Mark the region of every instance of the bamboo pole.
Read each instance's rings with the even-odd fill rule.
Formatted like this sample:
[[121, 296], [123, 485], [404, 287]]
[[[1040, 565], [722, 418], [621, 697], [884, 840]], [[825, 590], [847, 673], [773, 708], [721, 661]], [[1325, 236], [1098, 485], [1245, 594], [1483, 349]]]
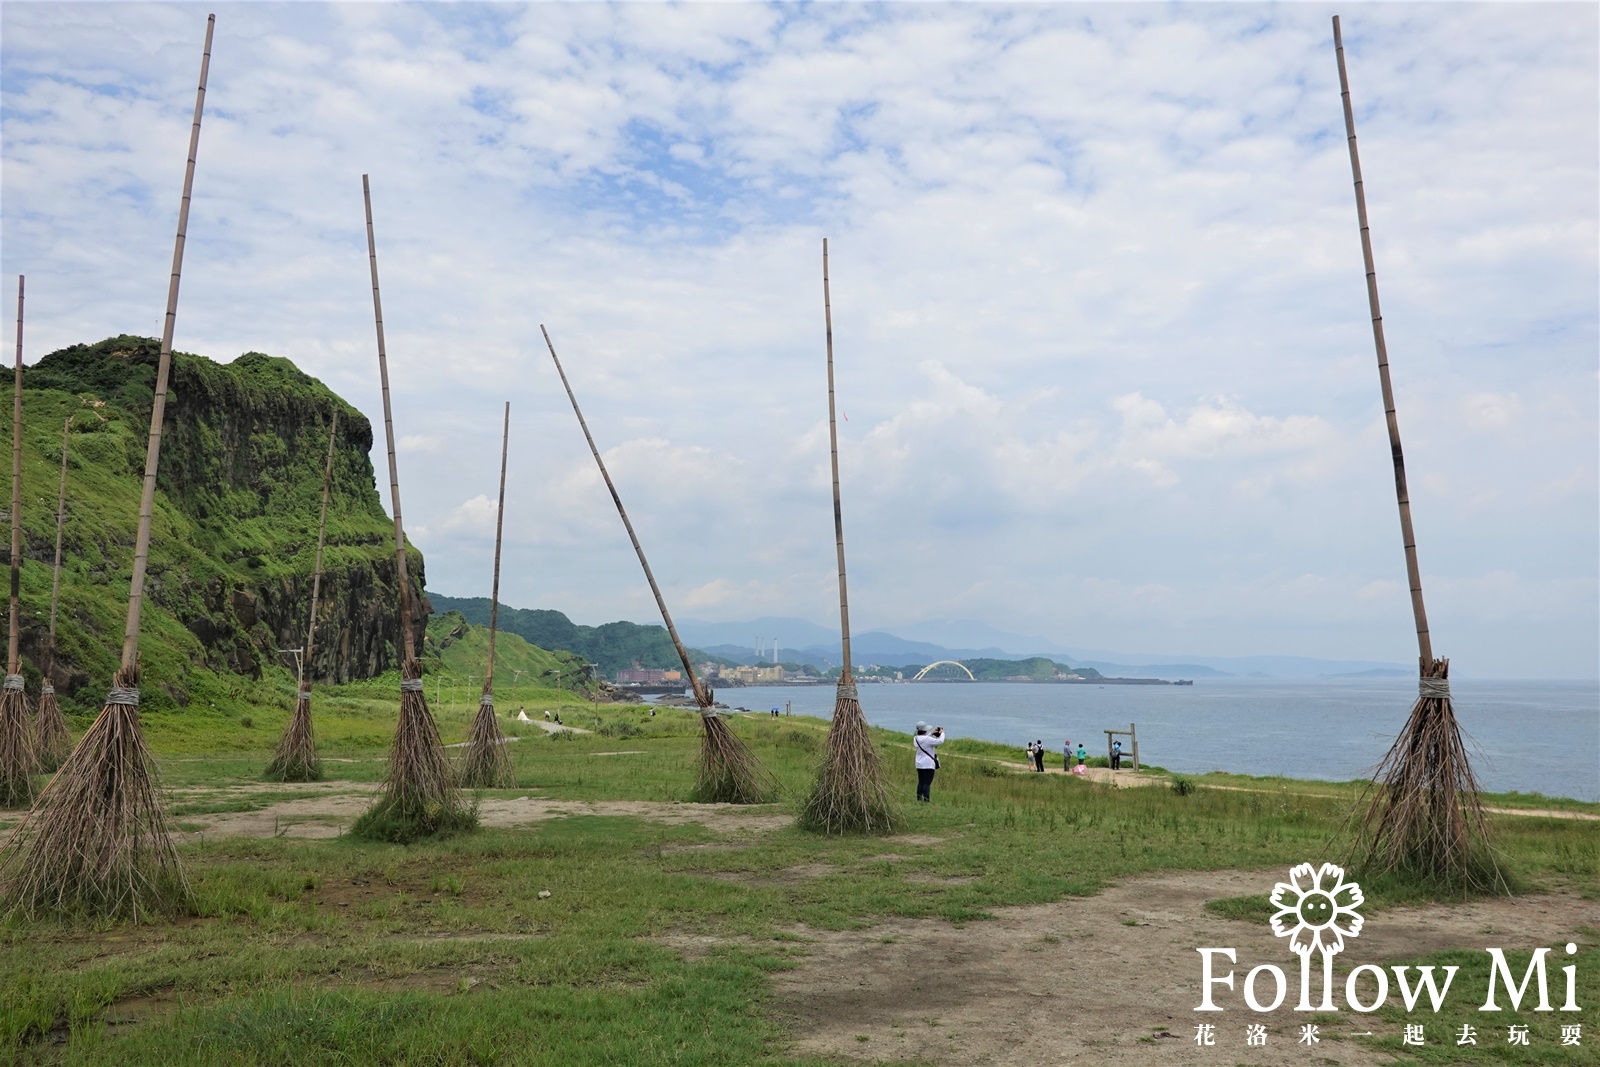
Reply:
[[1370, 315], [1393, 463], [1394, 478], [1419, 654], [1419, 694], [1404, 727], [1377, 768], [1355, 844], [1362, 865], [1372, 872], [1401, 871], [1451, 890], [1507, 891], [1507, 884], [1496, 863], [1479, 790], [1451, 699], [1448, 678], [1449, 659], [1434, 659], [1423, 597], [1407, 484], [1376, 278], [1375, 264], [1339, 16], [1333, 16], [1333, 32], [1366, 279]]
[[355, 836], [404, 843], [431, 836], [469, 830], [477, 826], [477, 811], [465, 805], [426, 702], [421, 679], [422, 668], [413, 632], [414, 608], [405, 546], [380, 291], [369, 177], [362, 175], [366, 227], [392, 500], [397, 580], [400, 586], [400, 615], [402, 660], [400, 664], [400, 707], [395, 737], [382, 789], [373, 806], [350, 827]]
[[0, 861], [0, 894], [11, 911], [32, 915], [46, 911], [141, 915], [191, 898], [180, 860], [167, 830], [153, 759], [142, 738], [138, 720], [139, 684], [138, 640], [177, 303], [215, 21], [209, 14], [189, 143], [152, 409], [121, 664], [100, 714], [46, 788], [27, 819], [14, 830]]
[[73, 420], [69, 416], [64, 422], [58, 496], [58, 503], [50, 614], [49, 619], [49, 635], [51, 668], [54, 669], [56, 629], [63, 553], [63, 538], [70, 427]]
[[313, 655], [317, 625], [325, 536], [325, 530], [330, 498], [334, 456], [338, 425], [338, 410], [335, 406], [332, 415], [329, 444], [325, 465], [317, 547], [315, 558], [312, 594], [307, 638], [299, 666], [298, 691], [304, 693], [308, 687], [306, 678]]
[[1333, 30], [1343, 109], [1359, 224], [1371, 321], [1391, 452], [1403, 543], [1422, 672], [1426, 674], [1434, 659], [1424, 603], [1407, 483], [1376, 278], [1375, 264], [1361, 169], [1339, 17], [1333, 15]]
[[190, 137], [154, 394], [130, 590], [130, 599], [122, 652], [122, 668], [132, 670], [137, 664], [137, 651], [155, 491], [183, 258], [214, 29], [215, 14], [209, 16]]
[[655, 598], [666, 627], [694, 691], [697, 703], [704, 715], [712, 715], [712, 696], [697, 676], [684, 645], [676, 629], [654, 576], [617, 491], [590, 432], [547, 330], [541, 323], [540, 327], [557, 370], [591, 451], [622, 520]]
[[823, 274], [826, 336], [830, 445], [834, 517], [840, 602], [843, 664], [841, 681], [851, 678], [853, 674], [848, 608], [838, 453], [831, 304], [828, 262], [828, 241], [823, 238]]
[[497, 634], [498, 592], [500, 573], [505, 490], [509, 433], [509, 400], [505, 405], [496, 530], [492, 587], [490, 629], [487, 660], [482, 695], [492, 697], [492, 684]]
[[404, 539], [386, 352], [371, 202], [369, 176], [362, 176], [368, 248], [385, 426], [394, 528], [397, 577], [401, 587], [400, 608], [403, 649], [402, 673], [404, 677], [415, 655], [412, 606]]
[[828, 241], [824, 237], [822, 249], [827, 362], [830, 446], [839, 588], [843, 664], [837, 684], [836, 699], [823, 759], [811, 791], [801, 806], [797, 823], [803, 829], [830, 834], [858, 832], [881, 833], [891, 832], [898, 817], [884, 777], [881, 761], [874, 745], [854, 681], [849, 625], [838, 452]]
[[23, 385], [22, 361], [25, 277], [19, 274], [18, 282], [13, 415], [13, 460], [10, 522], [11, 526], [11, 543], [8, 648], [8, 676], [15, 676], [19, 670], [21, 527], [21, 462], [23, 427], [22, 395]]

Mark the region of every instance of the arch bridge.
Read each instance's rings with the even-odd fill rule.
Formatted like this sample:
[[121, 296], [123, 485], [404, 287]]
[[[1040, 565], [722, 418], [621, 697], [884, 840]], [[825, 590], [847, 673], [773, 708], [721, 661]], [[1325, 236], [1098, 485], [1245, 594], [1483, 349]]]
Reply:
[[944, 660], [935, 662], [926, 666], [914, 675], [911, 681], [920, 681], [934, 669], [943, 666], [953, 666], [964, 672], [969, 680], [976, 681], [975, 676], [961, 662]]

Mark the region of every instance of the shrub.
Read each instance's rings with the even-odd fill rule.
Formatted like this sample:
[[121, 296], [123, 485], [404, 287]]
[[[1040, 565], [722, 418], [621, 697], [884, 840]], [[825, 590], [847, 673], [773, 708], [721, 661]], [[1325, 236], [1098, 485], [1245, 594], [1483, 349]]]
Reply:
[[820, 746], [820, 741], [815, 733], [792, 727], [779, 730], [776, 740], [779, 744], [808, 752], [815, 752]]
[[1173, 792], [1180, 796], [1187, 796], [1194, 792], [1196, 787], [1192, 781], [1186, 777], [1179, 775], [1174, 775], [1171, 779], [1170, 785]]
[[642, 728], [632, 722], [625, 720], [618, 720], [604, 724], [599, 731], [603, 736], [614, 738], [630, 738], [642, 736], [645, 732]]

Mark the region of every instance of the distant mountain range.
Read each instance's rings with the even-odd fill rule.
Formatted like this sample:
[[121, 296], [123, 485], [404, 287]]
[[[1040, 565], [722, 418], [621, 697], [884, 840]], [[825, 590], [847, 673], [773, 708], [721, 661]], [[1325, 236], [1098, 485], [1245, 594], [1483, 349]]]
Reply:
[[[1131, 653], [1095, 648], [1067, 646], [1038, 637], [1005, 632], [974, 620], [925, 622], [896, 628], [899, 633], [876, 630], [852, 634], [852, 654], [858, 663], [898, 667], [944, 659], [1020, 659], [1043, 656], [1094, 669], [1107, 676], [1177, 678], [1219, 678], [1228, 677], [1300, 679], [1343, 677], [1403, 677], [1416, 669], [1401, 663], [1292, 656], [1219, 656]], [[741, 662], [758, 662], [757, 645], [765, 647], [764, 659], [770, 662], [773, 639], [778, 641], [780, 662], [810, 662], [822, 667], [837, 665], [840, 653], [838, 632], [802, 619], [767, 616], [741, 622], [709, 622], [687, 618], [677, 622], [684, 640], [707, 651]]]
[[[1399, 663], [1290, 656], [1244, 656], [1234, 657], [1133, 653], [1061, 645], [1043, 638], [1005, 632], [974, 620], [925, 622], [897, 628], [899, 634], [875, 629], [852, 635], [852, 652], [857, 664], [900, 668], [943, 660], [1022, 660], [1041, 656], [1112, 677], [1192, 679], [1237, 677], [1290, 679], [1406, 677], [1416, 668]], [[799, 618], [766, 616], [740, 622], [709, 622], [692, 618], [678, 620], [679, 633], [695, 653], [739, 664], [771, 663], [776, 639], [778, 662], [828, 668], [839, 664], [840, 646], [838, 631]], [[514, 609], [502, 604], [501, 625], [541, 647], [578, 652], [599, 663], [607, 674], [636, 660], [646, 666], [675, 666], [677, 660], [663, 626], [622, 622], [597, 627], [577, 626], [558, 611]], [[472, 623], [487, 624], [488, 598], [454, 598], [429, 592], [437, 610], [460, 610]]]

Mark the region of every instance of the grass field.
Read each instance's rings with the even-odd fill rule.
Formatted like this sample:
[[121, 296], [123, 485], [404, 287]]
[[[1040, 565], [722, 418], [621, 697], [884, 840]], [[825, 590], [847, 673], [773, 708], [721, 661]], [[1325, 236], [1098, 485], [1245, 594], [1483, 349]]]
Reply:
[[[359, 797], [381, 777], [397, 699], [392, 678], [317, 695], [314, 710], [329, 782], [297, 789], [261, 783], [260, 773], [290, 707], [276, 692], [213, 714], [147, 716], [196, 901], [193, 912], [144, 926], [10, 920], [0, 931], [0, 1063], [162, 1064], [803, 1064], [841, 1061], [791, 1055], [791, 1032], [771, 993], [776, 975], [807, 964], [811, 931], [865, 931], [893, 919], [957, 923], [977, 937], [998, 910], [1086, 896], [1149, 871], [1266, 870], [1341, 855], [1354, 786], [1212, 775], [1186, 796], [1164, 786], [1122, 789], [1004, 769], [1014, 750], [963, 739], [947, 746], [932, 805], [904, 805], [904, 831], [891, 838], [816, 839], [787, 825], [819, 757], [826, 722], [802, 718], [735, 717], [735, 726], [788, 791], [780, 804], [707, 813], [687, 804], [699, 727], [691, 712], [590, 705], [563, 691], [525, 686], [500, 700], [501, 712], [559, 710], [565, 723], [595, 732], [555, 735], [509, 722], [518, 788], [480, 794], [485, 810], [540, 812], [540, 818], [502, 818], [467, 836], [403, 848], [354, 840], [333, 817], [325, 838], [294, 837], [292, 820], [256, 837], [218, 834], [210, 820], [315, 797]], [[1523, 894], [1558, 890], [1600, 896], [1600, 831], [1584, 820], [1495, 816], [1506, 868]], [[1556, 1045], [1549, 1017], [1522, 1016], [1543, 1038], [1516, 1063], [1593, 1063], [1600, 1032], [1577, 1050]], [[1578, 960], [1586, 1005], [1599, 1001], [1600, 931], [1584, 929]], [[1381, 880], [1367, 883], [1368, 913], [1425, 899], [1415, 887]], [[463, 695], [437, 712], [445, 743], [463, 741], [474, 702]], [[1592, 815], [1600, 806], [1514, 796], [1490, 798], [1494, 806], [1555, 808]], [[910, 801], [905, 735], [877, 733]], [[1260, 925], [1264, 901], [1221, 898], [1212, 911]], [[712, 948], [688, 953], [681, 946], [699, 937]], [[542, 802], [563, 805], [561, 817], [544, 817]]]

